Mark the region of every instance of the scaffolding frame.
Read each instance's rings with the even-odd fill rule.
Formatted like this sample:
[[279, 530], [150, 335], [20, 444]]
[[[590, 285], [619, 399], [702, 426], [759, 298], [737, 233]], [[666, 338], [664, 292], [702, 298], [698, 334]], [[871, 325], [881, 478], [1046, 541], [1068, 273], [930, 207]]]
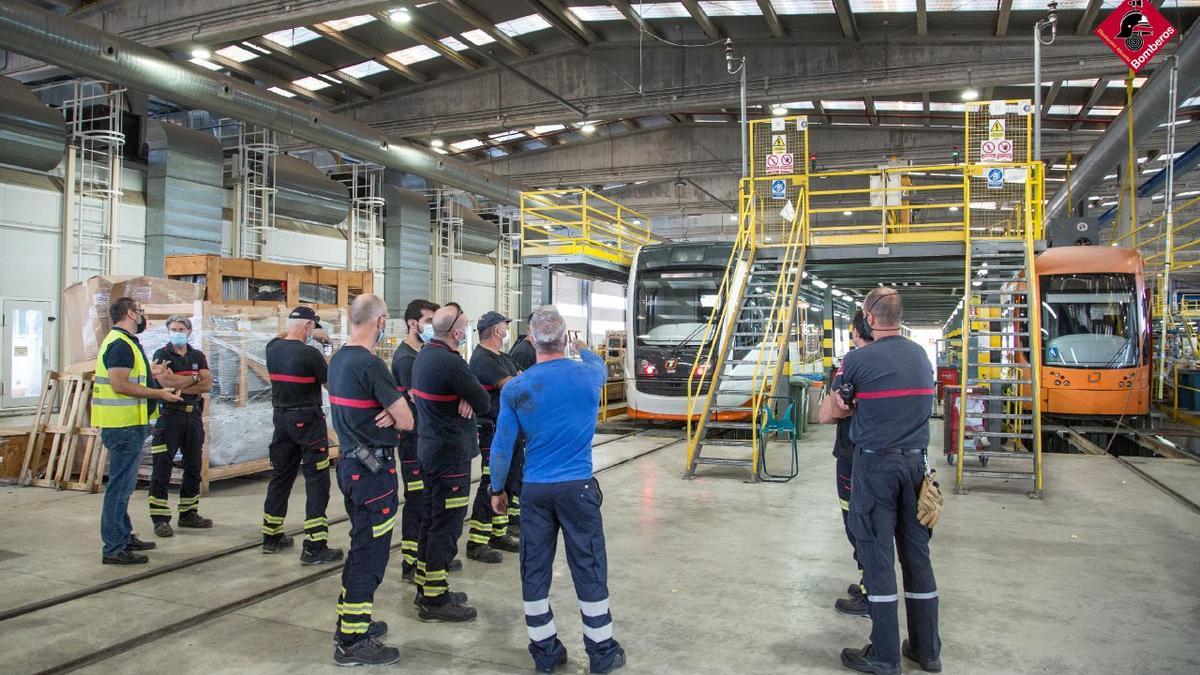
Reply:
[[72, 146], [65, 177], [66, 203], [64, 210], [64, 286], [97, 275], [116, 273], [116, 253], [119, 231], [119, 211], [122, 192], [123, 149], [125, 144], [121, 98], [126, 90], [103, 81], [81, 81], [74, 82], [72, 98], [64, 102], [64, 108], [68, 113]]
[[355, 162], [346, 164], [318, 167], [325, 173], [345, 186], [351, 198], [351, 210], [345, 223], [347, 245], [346, 268], [352, 271], [380, 272], [382, 267], [377, 248], [383, 243], [382, 231], [386, 201], [382, 195], [384, 172], [383, 165], [366, 162]]

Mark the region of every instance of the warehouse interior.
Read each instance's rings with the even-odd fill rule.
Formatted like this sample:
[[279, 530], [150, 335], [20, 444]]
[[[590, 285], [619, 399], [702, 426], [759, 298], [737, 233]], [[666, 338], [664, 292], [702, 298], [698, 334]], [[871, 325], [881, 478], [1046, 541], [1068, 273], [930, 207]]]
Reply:
[[[491, 311], [511, 320], [509, 348], [524, 339], [532, 311], [549, 304], [605, 364], [592, 456], [603, 505], [613, 622], [631, 673], [847, 672], [838, 653], [868, 643], [872, 620], [833, 609], [859, 575], [835, 485], [835, 426], [818, 422], [839, 365], [856, 347], [853, 317], [873, 290], [892, 288], [904, 299], [902, 335], [924, 349], [935, 386], [927, 452], [945, 503], [929, 547], [940, 595], [941, 661], [948, 672], [1200, 672], [1200, 660], [1200, 202], [1200, 0], [288, 0], [0, 0], [0, 480], [6, 543], [0, 545], [0, 643], [5, 672], [330, 672], [341, 563], [302, 567], [293, 556], [261, 556], [262, 501], [272, 470], [272, 380], [264, 351], [299, 305], [313, 308], [330, 340], [326, 358], [349, 343], [354, 299], [375, 293], [389, 309], [375, 355], [389, 364], [409, 334], [403, 308], [415, 299], [458, 304], [469, 321], [463, 356], [482, 348], [478, 320]], [[109, 457], [89, 411], [112, 301], [127, 295], [146, 310], [146, 352], [168, 343], [168, 317], [189, 317], [213, 378], [204, 400], [200, 509], [216, 525], [157, 538], [145, 505], [153, 464], [148, 440], [128, 512], [135, 532], [157, 544], [145, 566], [102, 566], [95, 553]], [[467, 558], [450, 583], [469, 594], [479, 619], [460, 625], [422, 622], [401, 571], [399, 536], [374, 606], [404, 667], [439, 674], [531, 671], [518, 552], [493, 565]], [[570, 658], [559, 672], [588, 672], [565, 551], [558, 551], [550, 596]], [[349, 527], [335, 479], [328, 513], [330, 546], [349, 546]], [[303, 534], [304, 490], [291, 493], [286, 531]], [[184, 472], [177, 457], [170, 482], [173, 504]], [[488, 476], [476, 457], [471, 480]]]

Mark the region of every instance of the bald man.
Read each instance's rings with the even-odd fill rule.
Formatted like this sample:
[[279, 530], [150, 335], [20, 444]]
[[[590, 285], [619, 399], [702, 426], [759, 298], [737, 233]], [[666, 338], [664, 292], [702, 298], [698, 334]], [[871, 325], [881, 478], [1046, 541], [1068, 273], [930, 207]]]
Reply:
[[350, 307], [351, 332], [349, 341], [332, 357], [329, 366], [328, 388], [333, 424], [339, 440], [338, 482], [351, 524], [351, 545], [342, 574], [342, 590], [337, 607], [338, 619], [334, 660], [339, 666], [388, 665], [399, 660], [399, 651], [380, 642], [387, 633], [386, 623], [372, 619], [373, 596], [383, 578], [390, 556], [390, 545], [399, 505], [396, 460], [397, 431], [412, 430], [414, 418], [387, 365], [373, 352], [384, 333], [388, 307], [377, 295], [363, 294]]
[[425, 495], [429, 526], [423, 533], [419, 544], [416, 579], [418, 587], [416, 602], [421, 620], [428, 622], [466, 622], [476, 619], [476, 610], [468, 605], [466, 594], [449, 591], [447, 568], [455, 556], [470, 498], [470, 470], [472, 458], [479, 454], [475, 415], [488, 413], [492, 400], [457, 350], [466, 338], [467, 320], [457, 305], [449, 304], [435, 312], [432, 320], [435, 336], [418, 354], [413, 365], [411, 395], [418, 411], [418, 456], [425, 483]]

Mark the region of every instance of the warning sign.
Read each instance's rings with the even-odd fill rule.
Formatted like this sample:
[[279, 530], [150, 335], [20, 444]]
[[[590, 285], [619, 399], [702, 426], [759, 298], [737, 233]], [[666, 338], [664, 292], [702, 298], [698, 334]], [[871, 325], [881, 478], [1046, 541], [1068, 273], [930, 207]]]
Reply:
[[774, 154], [782, 154], [787, 152], [787, 139], [786, 134], [772, 134], [772, 148], [771, 152]]
[[1006, 121], [1003, 119], [992, 119], [989, 123], [988, 136], [989, 140], [1001, 140], [1005, 138], [1006, 134]]
[[1175, 27], [1170, 24], [1154, 5], [1145, 0], [1126, 0], [1106, 18], [1093, 31], [1111, 50], [1135, 72], [1140, 71], [1177, 33]]
[[793, 173], [794, 165], [794, 155], [790, 153], [777, 153], [766, 156], [765, 170], [767, 175], [788, 174]]
[[980, 146], [980, 156], [979, 160], [981, 163], [998, 162], [1013, 162], [1013, 150], [1012, 141], [1007, 139], [1001, 139], [999, 140], [989, 140], [981, 141]]

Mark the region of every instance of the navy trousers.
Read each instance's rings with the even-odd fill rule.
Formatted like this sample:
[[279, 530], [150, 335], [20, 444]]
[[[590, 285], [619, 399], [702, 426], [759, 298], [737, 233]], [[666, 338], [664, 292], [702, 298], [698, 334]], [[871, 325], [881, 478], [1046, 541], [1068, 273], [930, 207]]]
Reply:
[[384, 467], [377, 473], [372, 473], [349, 452], [340, 458], [337, 466], [338, 484], [344, 496], [344, 504], [350, 520], [350, 547], [342, 572], [342, 589], [337, 603], [338, 625], [336, 636], [344, 644], [351, 644], [365, 638], [371, 622], [374, 594], [383, 579], [389, 559], [391, 541], [399, 504], [397, 474], [393, 451], [378, 454]]
[[582, 616], [584, 641], [592, 670], [607, 671], [619, 653], [620, 645], [614, 638], [607, 585], [607, 563], [601, 511], [602, 494], [596, 478], [587, 480], [523, 485], [520, 557], [525, 619], [530, 639], [529, 649], [537, 668], [551, 668], [566, 650], [558, 638], [549, 599], [553, 565], [560, 529], [566, 548], [566, 554]]
[[262, 530], [264, 541], [276, 541], [282, 537], [288, 506], [288, 500], [297, 474], [303, 472], [306, 487], [305, 534], [304, 549], [316, 551], [326, 548], [328, 540], [328, 521], [326, 513], [330, 494], [328, 436], [324, 414], [319, 407], [293, 409], [275, 409], [273, 414], [274, 434], [268, 451], [274, 473], [268, 485], [264, 508]]
[[405, 573], [416, 567], [421, 531], [427, 520], [423, 477], [417, 453], [417, 439], [415, 434], [401, 433], [398, 451], [400, 459], [399, 470], [399, 481], [405, 498], [402, 507], [401, 545], [403, 561], [402, 569]]
[[421, 527], [416, 578], [422, 603], [431, 606], [442, 605], [449, 602], [448, 566], [458, 553], [457, 542], [461, 535], [470, 498], [470, 463], [434, 461], [421, 461], [421, 468], [424, 478], [425, 513], [428, 522]]
[[863, 580], [863, 570], [858, 553], [854, 535], [850, 528], [849, 519], [850, 500], [852, 492], [852, 480], [853, 460], [836, 457], [836, 488], [842, 513], [844, 528], [847, 538], [852, 548], [852, 553], [859, 575], [859, 588], [865, 592]]
[[910, 645], [923, 660], [939, 658], [941, 643], [938, 633], [938, 593], [929, 554], [930, 531], [917, 520], [916, 505], [924, 475], [925, 459], [921, 453], [869, 452], [858, 448], [855, 453], [849, 514], [849, 525], [855, 539], [868, 593], [868, 609], [872, 620], [871, 653], [875, 658], [897, 666], [901, 661], [898, 616], [898, 594], [894, 566], [895, 554], [898, 553], [902, 571]]
[[168, 489], [173, 467], [173, 459], [177, 452], [181, 454], [183, 473], [179, 496], [178, 510], [181, 515], [198, 509], [201, 480], [204, 433], [203, 420], [200, 405], [196, 404], [195, 409], [191, 413], [176, 408], [164, 407], [151, 436], [152, 470], [148, 498], [150, 514], [153, 522], [170, 522], [171, 516], [168, 500]]

